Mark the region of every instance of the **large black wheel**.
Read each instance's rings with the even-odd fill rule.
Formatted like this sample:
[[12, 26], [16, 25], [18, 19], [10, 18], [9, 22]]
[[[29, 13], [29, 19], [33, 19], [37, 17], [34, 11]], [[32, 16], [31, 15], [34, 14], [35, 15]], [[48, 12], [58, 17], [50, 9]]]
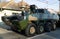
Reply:
[[2, 15], [1, 20], [5, 22], [6, 17], [4, 15], [3, 17]]
[[1, 17], [3, 22], [7, 25], [11, 25], [12, 24], [9, 20], [9, 19], [6, 18], [8, 17], [3, 16]]
[[11, 30], [13, 31], [17, 31], [17, 27], [13, 26], [11, 26]]
[[31, 24], [28, 25], [25, 31], [26, 36], [32, 36], [36, 34], [36, 26], [35, 25], [31, 23]]
[[42, 24], [40, 24], [37, 29], [37, 33], [40, 34], [44, 32], [44, 25]]
[[52, 29], [53, 31], [56, 30], [56, 24], [54, 22], [52, 25]]
[[51, 30], [51, 23], [49, 22], [47, 22], [44, 28], [45, 28], [45, 31], [50, 32]]

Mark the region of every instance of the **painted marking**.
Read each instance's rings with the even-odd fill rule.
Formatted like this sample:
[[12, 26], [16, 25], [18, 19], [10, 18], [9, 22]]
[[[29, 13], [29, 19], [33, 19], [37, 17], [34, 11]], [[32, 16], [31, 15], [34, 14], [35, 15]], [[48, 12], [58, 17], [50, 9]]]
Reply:
[[48, 33], [43, 33], [32, 37], [30, 37], [26, 39], [30, 39], [40, 36], [42, 36]]

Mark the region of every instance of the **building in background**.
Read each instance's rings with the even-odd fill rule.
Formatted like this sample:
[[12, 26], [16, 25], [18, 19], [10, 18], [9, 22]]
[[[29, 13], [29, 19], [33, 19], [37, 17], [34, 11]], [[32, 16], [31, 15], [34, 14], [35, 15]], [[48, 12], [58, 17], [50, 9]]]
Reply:
[[12, 0], [8, 2], [1, 2], [0, 5], [0, 11], [2, 7], [2, 9], [12, 9], [16, 10], [25, 9], [29, 8], [29, 4], [23, 1], [23, 0], [17, 3], [13, 0]]
[[23, 9], [28, 9], [29, 8], [29, 4], [22, 0], [23, 1], [18, 2], [18, 5], [20, 9], [25, 10]]

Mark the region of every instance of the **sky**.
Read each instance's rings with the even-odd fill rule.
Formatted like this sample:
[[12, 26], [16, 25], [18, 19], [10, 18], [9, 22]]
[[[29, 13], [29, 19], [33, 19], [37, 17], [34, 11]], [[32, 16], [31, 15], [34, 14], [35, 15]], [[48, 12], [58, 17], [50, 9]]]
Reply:
[[[26, 2], [30, 5], [35, 4], [37, 7], [42, 8], [47, 8], [54, 9], [56, 11], [60, 10], [59, 9], [59, 1], [57, 0], [23, 0]], [[15, 0], [16, 3], [17, 1], [17, 3], [21, 1], [22, 0]], [[6, 0], [8, 1], [10, 0]]]

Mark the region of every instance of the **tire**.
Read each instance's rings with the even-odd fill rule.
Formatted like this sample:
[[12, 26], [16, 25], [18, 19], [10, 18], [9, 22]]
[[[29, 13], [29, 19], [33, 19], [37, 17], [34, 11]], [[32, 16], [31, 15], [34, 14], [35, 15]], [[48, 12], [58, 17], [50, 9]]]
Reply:
[[52, 29], [53, 31], [56, 30], [56, 24], [54, 24], [56, 23], [52, 24]]
[[5, 21], [5, 17], [3, 15], [1, 18], [2, 21]]
[[[26, 36], [34, 36], [36, 34], [36, 26], [34, 24], [31, 23], [27, 27], [25, 31], [25, 34]], [[33, 29], [33, 30], [32, 29]], [[31, 30], [32, 30], [32, 31]], [[32, 32], [33, 31], [33, 32]]]
[[7, 17], [3, 16], [1, 17], [3, 22], [7, 25], [9, 25], [8, 22], [10, 21], [6, 21]]
[[49, 23], [46, 23], [45, 28], [44, 26], [45, 30], [45, 31], [50, 32], [51, 30], [51, 23], [47, 22]]
[[13, 31], [17, 31], [17, 28], [15, 26], [11, 26], [11, 30]]
[[40, 34], [44, 32], [44, 25], [42, 24], [40, 24], [37, 29], [37, 34]]

